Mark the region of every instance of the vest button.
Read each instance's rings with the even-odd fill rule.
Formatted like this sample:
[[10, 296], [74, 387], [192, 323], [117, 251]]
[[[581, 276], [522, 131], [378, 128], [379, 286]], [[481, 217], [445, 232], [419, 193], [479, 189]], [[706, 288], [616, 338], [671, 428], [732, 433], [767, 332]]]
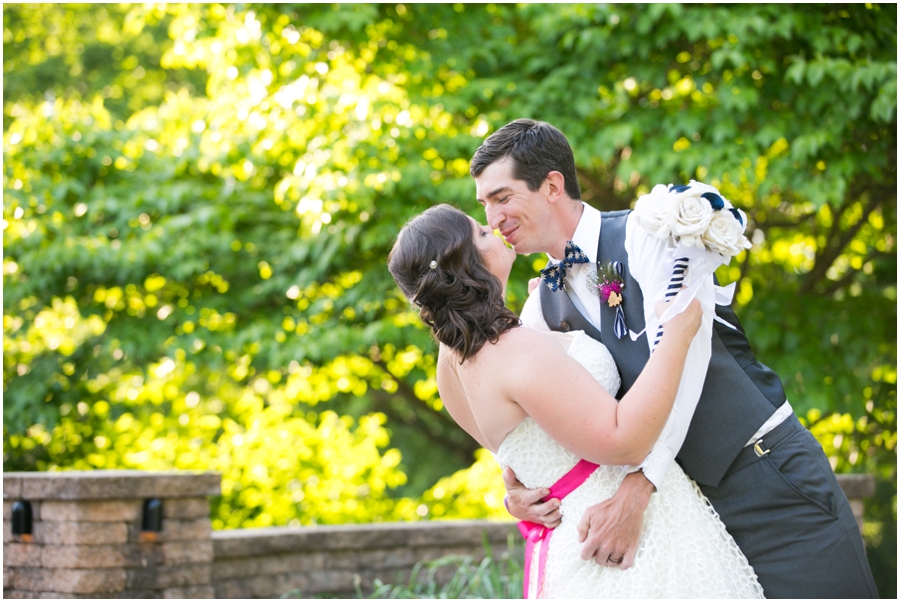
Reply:
[[563, 321], [559, 321], [559, 326], [563, 333], [564, 332], [568, 332], [570, 329], [570, 327], [567, 322]]

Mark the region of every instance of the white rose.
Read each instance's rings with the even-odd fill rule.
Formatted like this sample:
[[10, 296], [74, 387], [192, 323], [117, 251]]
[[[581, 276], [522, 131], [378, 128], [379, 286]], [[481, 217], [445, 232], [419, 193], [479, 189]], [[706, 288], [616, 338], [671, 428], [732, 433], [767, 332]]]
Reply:
[[[743, 233], [744, 227], [730, 211], [726, 210], [716, 211], [707, 229], [702, 235], [702, 244], [711, 251], [730, 257], [737, 255], [743, 249], [748, 249], [752, 246]], [[743, 218], [745, 225], [747, 218]]]
[[679, 245], [703, 247], [701, 236], [708, 228], [714, 212], [709, 202], [705, 199], [694, 194], [690, 195], [685, 194], [691, 190], [679, 194], [676, 218], [672, 227], [672, 233], [679, 241]]
[[676, 206], [669, 195], [667, 187], [663, 185], [656, 185], [651, 192], [639, 198], [634, 209], [633, 216], [637, 221], [650, 235], [663, 240], [670, 239], [672, 232], [672, 228], [677, 218], [676, 211]]

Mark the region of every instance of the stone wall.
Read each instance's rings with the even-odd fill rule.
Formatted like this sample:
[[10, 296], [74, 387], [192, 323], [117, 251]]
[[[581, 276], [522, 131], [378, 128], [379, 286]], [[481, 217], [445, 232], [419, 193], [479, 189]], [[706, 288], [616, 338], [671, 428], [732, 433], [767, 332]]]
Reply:
[[[321, 594], [355, 596], [356, 585], [369, 592], [376, 578], [388, 583], [403, 583], [416, 563], [453, 554], [469, 554], [481, 558], [485, 538], [495, 553], [505, 552], [511, 536], [518, 543], [517, 531], [513, 522], [453, 521], [211, 531], [209, 497], [220, 494], [220, 476], [215, 473], [153, 473], [137, 471], [92, 471], [44, 473], [3, 473], [3, 585], [5, 598], [267, 598], [287, 594], [308, 597]], [[874, 494], [874, 478], [868, 475], [841, 475], [837, 476], [860, 523], [864, 498]], [[28, 537], [12, 533], [12, 507], [18, 501], [28, 501], [32, 509], [32, 532]], [[155, 498], [162, 502], [162, 529], [157, 532], [142, 530], [144, 501]]]
[[212, 572], [215, 598], [272, 598], [290, 592], [291, 597], [309, 597], [322, 594], [356, 597], [356, 585], [371, 593], [375, 579], [394, 584], [407, 582], [412, 569], [417, 562], [435, 559], [452, 554], [474, 555], [478, 560], [484, 556], [483, 538], [487, 538], [494, 553], [506, 551], [510, 540], [518, 543], [519, 535], [514, 523], [478, 521], [434, 521], [414, 523], [390, 523], [363, 525], [323, 526], [312, 528], [274, 528], [213, 532], [214, 558]]
[[[137, 471], [93, 471], [89, 472], [3, 473], [3, 565], [4, 598], [106, 598], [121, 597], [144, 598], [211, 598], [214, 594], [211, 582], [213, 551], [208, 497], [220, 494], [220, 475], [216, 473], [153, 473]], [[33, 526], [31, 538], [13, 535], [11, 521], [13, 504], [19, 500], [29, 501], [32, 511]], [[162, 531], [155, 533], [141, 531], [144, 500], [153, 498], [161, 500], [163, 514]]]

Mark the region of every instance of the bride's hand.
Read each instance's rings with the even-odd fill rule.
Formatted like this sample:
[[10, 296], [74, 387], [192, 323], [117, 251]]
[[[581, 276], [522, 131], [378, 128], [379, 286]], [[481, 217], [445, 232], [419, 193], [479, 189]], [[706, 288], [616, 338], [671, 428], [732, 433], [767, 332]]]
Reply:
[[[702, 315], [702, 308], [699, 302], [695, 297], [682, 312], [673, 317], [663, 325], [664, 332], [673, 332], [681, 334], [689, 339], [693, 337], [700, 327]], [[662, 301], [656, 303], [655, 308], [657, 317], [661, 317], [665, 311], [669, 306], [669, 302]]]

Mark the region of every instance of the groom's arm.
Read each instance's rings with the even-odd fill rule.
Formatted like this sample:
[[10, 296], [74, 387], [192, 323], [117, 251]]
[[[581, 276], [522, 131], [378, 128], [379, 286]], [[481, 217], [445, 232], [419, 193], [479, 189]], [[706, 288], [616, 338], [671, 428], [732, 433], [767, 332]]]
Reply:
[[[714, 313], [714, 290], [711, 276], [697, 295], [704, 310], [701, 326], [691, 343], [672, 412], [659, 438], [646, 459], [640, 466], [633, 467], [613, 497], [588, 509], [579, 524], [579, 532], [583, 543], [582, 558], [589, 559], [593, 557], [598, 564], [626, 569], [631, 566], [639, 542], [644, 512], [654, 491], [662, 486], [667, 472], [683, 443], [703, 387], [711, 353], [712, 324]], [[655, 314], [655, 302], [663, 299], [671, 276], [672, 262], [667, 259], [666, 244], [647, 235], [629, 219], [626, 229], [625, 247], [629, 258], [629, 269], [641, 288], [644, 299], [645, 324], [650, 324]], [[649, 346], [655, 337], [655, 333], [647, 331], [644, 339]], [[625, 557], [619, 565], [608, 560]]]
[[531, 280], [529, 283], [529, 295], [526, 300], [519, 316], [523, 326], [537, 330], [546, 331], [550, 331], [543, 316], [540, 298], [540, 292], [536, 286], [531, 286]]
[[[645, 461], [633, 470], [642, 470], [645, 476], [658, 489], [662, 486], [666, 473], [680, 450], [685, 438], [702, 391], [711, 355], [711, 347], [715, 309], [715, 292], [711, 275], [698, 292], [697, 297], [703, 309], [703, 316], [700, 329], [694, 337], [688, 351], [682, 376], [671, 414], [660, 436]], [[663, 299], [672, 273], [672, 264], [666, 243], [647, 235], [632, 219], [626, 225], [625, 249], [628, 254], [630, 271], [643, 291], [645, 323], [650, 324], [655, 315], [655, 303]], [[648, 331], [643, 339], [652, 350], [652, 342], [656, 334]]]

